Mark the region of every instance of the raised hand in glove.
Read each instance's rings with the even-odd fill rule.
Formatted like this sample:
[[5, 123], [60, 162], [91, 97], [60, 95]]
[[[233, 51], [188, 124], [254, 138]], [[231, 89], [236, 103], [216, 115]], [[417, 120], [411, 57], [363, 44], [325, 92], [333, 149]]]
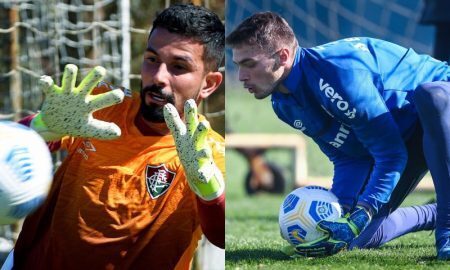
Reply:
[[93, 118], [92, 113], [103, 108], [108, 107], [123, 101], [124, 95], [123, 91], [119, 89], [113, 90], [109, 92], [97, 95], [91, 95], [91, 92], [94, 88], [102, 79], [106, 73], [105, 69], [99, 66], [95, 67], [82, 81], [77, 88], [75, 87], [76, 79], [78, 69], [75, 65], [69, 64], [65, 68], [61, 87], [56, 86], [50, 76], [42, 76], [40, 80], [40, 84], [45, 95], [45, 99], [40, 112], [31, 122], [31, 127], [35, 130], [47, 141], [57, 140], [66, 135], [78, 137], [105, 139], [113, 139], [118, 138], [121, 134], [121, 130], [116, 124], [98, 120]]
[[194, 100], [190, 99], [185, 104], [184, 109], [185, 125], [182, 121], [175, 107], [171, 104], [164, 105], [164, 113], [165, 121], [170, 130], [175, 141], [177, 152], [184, 169], [189, 186], [197, 196], [204, 200], [209, 201], [219, 197], [224, 191], [224, 181], [223, 176], [220, 170], [216, 165], [212, 157], [212, 151], [207, 141], [207, 136], [210, 126], [206, 120], [199, 123], [196, 104]]
[[350, 244], [367, 226], [371, 220], [371, 216], [368, 210], [362, 207], [357, 207], [352, 213], [347, 215], [332, 222], [323, 220], [317, 224], [317, 229], [324, 232], [325, 236], [315, 241], [307, 243], [300, 244], [296, 246], [287, 247], [282, 250], [284, 253], [292, 257], [320, 257], [333, 255], [343, 250], [347, 249]]

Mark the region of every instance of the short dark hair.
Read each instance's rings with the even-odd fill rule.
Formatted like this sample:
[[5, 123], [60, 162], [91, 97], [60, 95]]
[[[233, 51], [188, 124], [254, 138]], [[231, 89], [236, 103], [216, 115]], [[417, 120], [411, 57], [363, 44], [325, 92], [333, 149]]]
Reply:
[[260, 12], [252, 15], [239, 24], [237, 28], [226, 37], [226, 44], [232, 48], [244, 45], [251, 46], [255, 46], [264, 51], [271, 53], [278, 48], [280, 43], [290, 47], [293, 49], [297, 46], [297, 41], [294, 33], [292, 29], [282, 17], [276, 13], [272, 12]]
[[223, 23], [215, 13], [203, 7], [190, 4], [178, 4], [169, 7], [158, 14], [153, 23], [153, 28], [149, 35], [150, 37], [154, 29], [159, 28], [167, 29], [169, 32], [179, 34], [188, 37], [190, 37], [204, 45], [204, 51], [203, 60], [207, 71], [217, 71], [222, 63], [222, 60], [224, 56], [225, 36], [225, 29]]

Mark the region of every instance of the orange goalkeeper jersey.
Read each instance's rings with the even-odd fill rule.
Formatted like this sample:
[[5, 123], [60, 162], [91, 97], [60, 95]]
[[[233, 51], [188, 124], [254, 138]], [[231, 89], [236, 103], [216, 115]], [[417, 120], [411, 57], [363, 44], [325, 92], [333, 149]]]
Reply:
[[[189, 188], [171, 135], [157, 136], [143, 136], [135, 124], [135, 119], [139, 110], [140, 100], [138, 93], [127, 92], [123, 103], [97, 112], [95, 118], [115, 123], [122, 129], [122, 136], [116, 140], [103, 140], [76, 138], [64, 138], [63, 145], [68, 151], [68, 155], [55, 174], [53, 184], [45, 204], [26, 219], [15, 249], [15, 269], [188, 269], [201, 234], [200, 224], [195, 195]], [[209, 137], [216, 163], [224, 174], [224, 142], [221, 136], [211, 130]], [[102, 85], [100, 90], [104, 92], [108, 86]]]

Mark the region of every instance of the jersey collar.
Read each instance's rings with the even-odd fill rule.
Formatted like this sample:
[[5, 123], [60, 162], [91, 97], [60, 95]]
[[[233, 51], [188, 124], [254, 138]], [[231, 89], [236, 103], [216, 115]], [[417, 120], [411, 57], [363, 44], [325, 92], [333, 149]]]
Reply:
[[289, 92], [294, 93], [300, 84], [302, 78], [301, 65], [303, 61], [301, 60], [303, 59], [305, 54], [303, 49], [299, 46], [296, 51], [296, 53], [294, 59], [292, 68], [290, 72], [286, 78], [282, 83], [283, 86], [288, 89]]

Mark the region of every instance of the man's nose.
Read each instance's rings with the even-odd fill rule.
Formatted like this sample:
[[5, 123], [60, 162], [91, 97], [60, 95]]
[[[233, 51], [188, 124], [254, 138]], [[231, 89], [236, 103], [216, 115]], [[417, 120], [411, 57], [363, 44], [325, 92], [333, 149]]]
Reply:
[[238, 75], [238, 79], [241, 81], [247, 81], [249, 78], [248, 73], [243, 71], [242, 69], [239, 69]]
[[156, 70], [155, 74], [153, 76], [153, 81], [155, 85], [162, 86], [168, 85], [168, 78], [170, 74], [169, 73], [167, 67], [167, 65], [163, 63], [161, 63]]

